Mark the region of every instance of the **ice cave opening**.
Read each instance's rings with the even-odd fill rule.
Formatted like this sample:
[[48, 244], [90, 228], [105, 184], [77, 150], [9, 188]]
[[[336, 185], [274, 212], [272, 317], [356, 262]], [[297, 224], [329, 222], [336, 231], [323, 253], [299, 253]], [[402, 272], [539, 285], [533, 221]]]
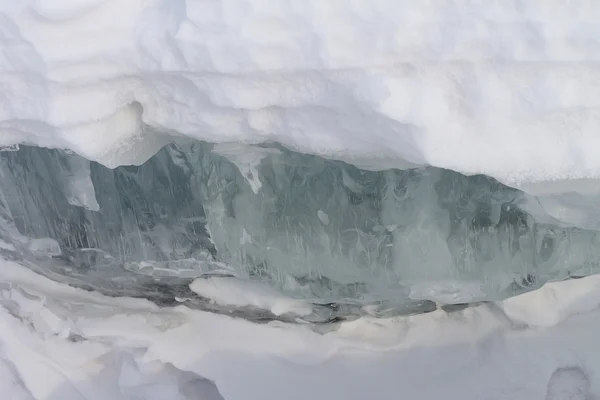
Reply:
[[[295, 152], [278, 145], [210, 144], [196, 140], [167, 145], [142, 165], [109, 168], [68, 151], [22, 146], [0, 151], [0, 253], [56, 280], [111, 295], [145, 297], [161, 304], [184, 302], [213, 312], [233, 311], [189, 289], [193, 279], [218, 277], [243, 282], [258, 282], [285, 296], [314, 304], [312, 311], [301, 316], [318, 321], [368, 313], [378, 316], [402, 313], [425, 312], [440, 306], [501, 299], [539, 287], [546, 282], [597, 273], [600, 262], [600, 239], [597, 230], [566, 225], [535, 212], [535, 198], [484, 175], [467, 176], [435, 167], [378, 171], [362, 170], [346, 163]], [[235, 311], [248, 318], [274, 318], [271, 311], [244, 307]]]

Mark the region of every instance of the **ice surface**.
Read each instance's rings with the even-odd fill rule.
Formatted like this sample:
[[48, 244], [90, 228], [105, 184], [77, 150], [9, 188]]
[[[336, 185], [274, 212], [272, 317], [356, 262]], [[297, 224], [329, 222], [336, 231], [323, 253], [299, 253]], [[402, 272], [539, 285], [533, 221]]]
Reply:
[[1, 184], [11, 213], [10, 217], [23, 235], [34, 238], [50, 237], [58, 241], [59, 245], [68, 250], [98, 248], [127, 261], [141, 261], [146, 260], [167, 261], [194, 257], [203, 260], [213, 249], [205, 228], [205, 217], [201, 203], [192, 198], [187, 187], [190, 179], [185, 177], [185, 169], [176, 165], [177, 156], [169, 157], [166, 150], [141, 167], [124, 167], [117, 170], [110, 170], [97, 164], [91, 166], [90, 175], [85, 181], [78, 199], [84, 198], [95, 203], [94, 207], [73, 201], [73, 178], [62, 170], [65, 163], [83, 163], [81, 157], [37, 148], [24, 147], [18, 152], [5, 152], [0, 156], [4, 178]]
[[77, 155], [71, 155], [64, 158], [67, 169], [65, 172], [66, 176], [60, 179], [66, 187], [64, 189], [67, 200], [70, 204], [83, 207], [93, 211], [99, 211], [99, 205], [95, 197], [95, 190], [91, 179], [90, 162]]
[[[18, 151], [0, 152], [0, 186], [6, 205], [3, 239], [12, 257], [24, 258], [36, 270], [56, 279], [114, 294], [159, 298], [161, 302], [194, 296], [186, 286], [191, 279], [216, 275], [236, 278], [215, 281], [200, 295], [218, 305], [251, 306], [267, 311], [272, 317], [286, 314], [264, 299], [277, 297], [274, 292], [256, 297], [252, 288], [266, 284], [288, 297], [321, 304], [342, 303], [352, 307], [338, 313], [362, 313], [359, 306], [386, 303], [385, 307], [404, 307], [422, 300], [448, 304], [499, 299], [538, 287], [545, 282], [600, 272], [600, 237], [591, 219], [580, 218], [579, 227], [563, 223], [545, 207], [549, 198], [538, 198], [506, 186], [487, 176], [467, 176], [438, 168], [374, 171], [362, 170], [345, 163], [294, 152], [278, 146], [219, 145], [197, 142], [168, 145], [140, 166], [119, 167], [113, 170], [62, 151], [23, 146]], [[97, 208], [73, 200], [73, 175], [64, 171], [73, 165], [89, 166], [79, 194], [95, 201]], [[217, 286], [225, 283], [241, 288], [236, 299], [219, 297]], [[593, 208], [572, 208], [592, 216]]]
[[[0, 4], [0, 81], [3, 87], [0, 102], [0, 144], [30, 143], [55, 148], [68, 148], [87, 158], [112, 166], [144, 162], [174, 135], [221, 143], [279, 142], [297, 151], [348, 161], [364, 168], [406, 167], [407, 163], [426, 164], [470, 174], [483, 173], [512, 186], [558, 191], [556, 183], [600, 179], [598, 115], [600, 76], [597, 69], [600, 8], [595, 2], [560, 0], [495, 2], [437, 0], [417, 4], [413, 1], [308, 1], [255, 2], [246, 0], [188, 2], [134, 0], [123, 6], [113, 1], [28, 1]], [[571, 185], [571, 191], [586, 191], [581, 182]]]

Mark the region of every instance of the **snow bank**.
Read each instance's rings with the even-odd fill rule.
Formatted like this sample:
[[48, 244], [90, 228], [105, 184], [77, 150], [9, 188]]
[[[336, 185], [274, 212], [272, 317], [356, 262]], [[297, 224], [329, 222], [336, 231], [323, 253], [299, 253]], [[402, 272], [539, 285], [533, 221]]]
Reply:
[[546, 327], [556, 325], [573, 315], [589, 312], [600, 306], [600, 276], [594, 275], [581, 280], [573, 280], [561, 282], [548, 282], [541, 288], [535, 291], [529, 292], [515, 298], [510, 298], [503, 301], [502, 306], [505, 313], [516, 323], [526, 324], [531, 326]]
[[289, 313], [301, 316], [305, 316], [312, 313], [312, 307], [305, 301], [294, 299], [284, 296], [268, 285], [262, 282], [246, 281], [234, 278], [222, 277], [213, 277], [211, 278], [202, 278], [194, 280], [190, 286], [191, 290], [201, 296], [209, 299], [217, 304], [227, 306], [236, 306], [240, 307], [251, 306], [268, 310], [278, 316]]
[[[345, 160], [367, 168], [429, 164], [466, 173], [485, 173], [513, 186], [523, 185], [532, 192], [566, 190], [559, 180], [593, 180], [600, 177], [599, 136], [600, 75], [599, 4], [590, 1], [540, 0], [491, 2], [438, 0], [426, 2], [402, 1], [266, 1], [232, 0], [187, 2], [183, 0], [80, 1], [28, 0], [0, 3], [0, 144], [28, 143], [69, 149], [110, 166], [142, 162], [174, 136], [186, 136], [213, 142], [256, 142], [277, 141], [299, 151]], [[568, 191], [579, 190], [582, 181], [570, 181]]]
[[596, 344], [600, 321], [596, 288], [600, 279], [596, 276], [551, 284], [540, 290], [499, 303], [486, 304], [448, 313], [440, 310], [428, 314], [384, 319], [364, 318], [340, 324], [332, 331], [321, 336], [302, 324], [292, 325], [276, 322], [261, 325], [230, 317], [191, 310], [185, 307], [160, 308], [144, 300], [107, 297], [50, 281], [19, 265], [4, 260], [1, 265], [0, 316], [0, 387], [10, 399], [196, 399], [200, 395], [207, 399], [365, 399], [377, 392], [377, 398], [436, 399], [444, 398], [543, 399], [564, 399], [567, 393], [585, 400], [600, 393], [600, 350]]

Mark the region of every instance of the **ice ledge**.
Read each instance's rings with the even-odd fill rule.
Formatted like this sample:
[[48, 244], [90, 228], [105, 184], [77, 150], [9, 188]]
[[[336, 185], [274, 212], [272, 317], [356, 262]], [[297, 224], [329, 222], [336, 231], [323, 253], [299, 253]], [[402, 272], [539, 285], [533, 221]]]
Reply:
[[577, 179], [600, 179], [600, 161], [596, 151], [600, 144], [600, 90], [598, 26], [600, 7], [593, 2], [547, 1], [512, 1], [483, 5], [477, 1], [438, 0], [421, 4], [410, 1], [364, 1], [323, 4], [318, 0], [302, 2], [281, 1], [277, 7], [247, 0], [216, 2], [153, 1], [134, 0], [124, 6], [116, 1], [38, 1], [6, 2], [0, 6], [0, 144], [30, 143], [48, 147], [67, 148], [106, 165], [140, 164], [173, 134], [217, 143], [277, 141], [295, 150], [343, 160], [376, 169], [424, 163], [468, 174], [485, 173], [513, 186]]

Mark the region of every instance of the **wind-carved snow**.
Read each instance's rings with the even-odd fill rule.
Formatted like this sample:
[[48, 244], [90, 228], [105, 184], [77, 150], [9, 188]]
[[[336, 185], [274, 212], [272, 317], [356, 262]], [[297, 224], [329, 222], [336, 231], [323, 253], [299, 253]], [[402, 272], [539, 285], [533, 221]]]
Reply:
[[427, 164], [467, 173], [484, 173], [516, 187], [570, 179], [599, 179], [600, 163], [595, 150], [600, 143], [599, 90], [597, 21], [600, 17], [600, 6], [592, 2], [571, 2], [564, 0], [493, 3], [441, 0], [416, 4], [412, 1], [296, 2], [204, 1], [130, 1], [126, 8], [114, 1], [76, 2], [25, 1], [0, 5], [0, 80], [3, 84], [0, 112], [0, 142], [6, 146], [21, 142], [68, 149], [109, 166], [143, 162], [173, 135], [193, 137], [211, 142], [279, 142], [295, 150], [344, 160], [373, 169]]
[[[595, 398], [600, 392], [597, 376], [600, 366], [596, 333], [600, 326], [597, 291], [600, 284], [598, 276], [556, 283], [546, 289], [502, 302], [483, 304], [451, 312], [439, 310], [426, 314], [389, 318], [362, 318], [333, 325], [326, 334], [314, 333], [308, 326], [275, 322], [256, 324], [240, 319], [193, 310], [183, 306], [161, 308], [144, 299], [114, 298], [56, 283], [10, 261], [2, 261], [0, 298], [5, 308], [0, 309], [0, 385], [6, 398], [63, 400], [96, 399], [196, 399], [219, 400], [254, 399], [333, 399], [364, 398], [377, 391], [379, 398], [397, 398], [399, 392], [408, 399], [491, 398], [501, 400]], [[237, 288], [221, 286], [221, 296], [235, 295]], [[555, 296], [544, 295], [550, 289]]]

